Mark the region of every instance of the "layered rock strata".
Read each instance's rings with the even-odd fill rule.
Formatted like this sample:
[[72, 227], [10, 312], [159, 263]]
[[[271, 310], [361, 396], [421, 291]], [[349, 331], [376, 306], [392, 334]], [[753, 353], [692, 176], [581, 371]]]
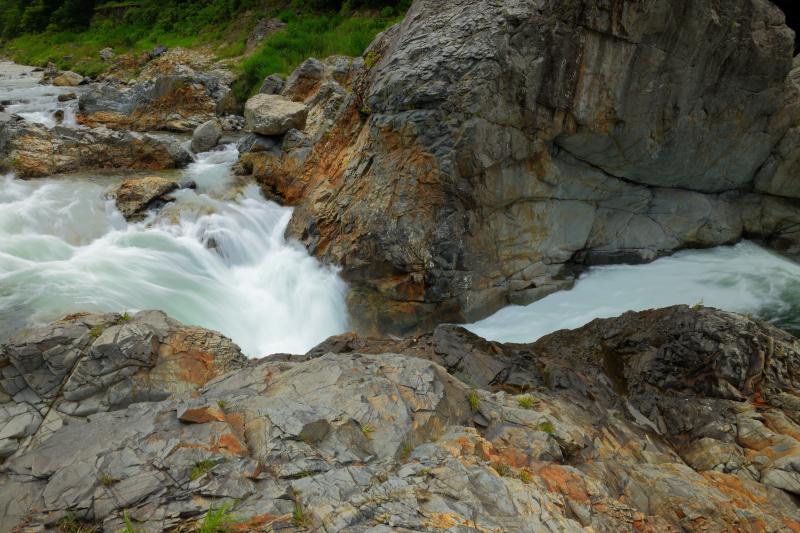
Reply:
[[764, 323], [713, 309], [680, 306], [595, 321], [579, 330], [557, 332], [529, 345], [506, 345], [483, 340], [455, 326], [440, 326], [433, 333], [403, 341], [336, 336], [303, 356], [283, 355], [246, 363], [235, 346], [217, 333], [182, 326], [154, 311], [134, 315], [78, 315], [20, 334], [0, 348], [0, 450], [0, 529], [51, 530], [68, 522], [119, 532], [126, 514], [135, 527], [147, 532], [195, 527], [209, 510], [226, 509], [237, 530], [390, 531], [478, 530], [483, 531], [788, 531], [800, 528], [800, 352], [795, 338]]

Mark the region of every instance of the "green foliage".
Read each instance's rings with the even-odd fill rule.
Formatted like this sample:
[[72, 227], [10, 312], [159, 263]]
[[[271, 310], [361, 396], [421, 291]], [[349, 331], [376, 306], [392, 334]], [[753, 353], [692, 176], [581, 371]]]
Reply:
[[107, 473], [102, 473], [100, 477], [100, 481], [103, 486], [106, 487], [110, 487], [114, 485], [120, 481], [109, 474]]
[[224, 533], [230, 531], [232, 526], [240, 522], [230, 511], [233, 504], [228, 502], [216, 509], [212, 506], [205, 516], [202, 522], [198, 523], [197, 528], [197, 533]]
[[126, 508], [123, 512], [123, 519], [125, 526], [121, 532], [122, 533], [141, 533], [141, 530], [135, 527], [133, 523], [128, 514], [128, 510]]
[[51, 60], [61, 69], [70, 69], [91, 77], [103, 72], [107, 65], [101, 61], [98, 52], [109, 46], [118, 54], [148, 51], [160, 44], [168, 47], [208, 45], [222, 58], [240, 56], [244, 51], [249, 26], [262, 17], [278, 17], [288, 24], [285, 29], [269, 37], [263, 47], [244, 62], [242, 79], [237, 86], [237, 96], [245, 97], [252, 93], [266, 76], [273, 73], [287, 74], [302, 61], [311, 56], [324, 57], [336, 54], [359, 56], [378, 33], [397, 21], [409, 6], [410, 0], [395, 2], [388, 0], [200, 0], [141, 0], [125, 2], [105, 2], [98, 0], [0, 0], [0, 39], [4, 40], [0, 52], [20, 63], [43, 66]]
[[519, 407], [526, 409], [533, 409], [537, 402], [535, 399], [527, 395], [518, 397], [518, 403]]
[[96, 525], [79, 520], [75, 515], [70, 513], [58, 521], [56, 525], [56, 530], [60, 533], [94, 533], [99, 531], [99, 529]]
[[399, 459], [403, 461], [407, 460], [413, 451], [415, 447], [409, 442], [405, 442], [401, 447], [399, 451]]
[[195, 464], [195, 465], [190, 473], [190, 480], [194, 481], [204, 475], [214, 467], [216, 463], [211, 460], [207, 459], [199, 462]]
[[369, 45], [377, 34], [400, 20], [398, 18], [352, 14], [345, 11], [334, 13], [305, 13], [297, 15], [290, 11], [280, 13], [280, 18], [288, 24], [285, 28], [269, 37], [258, 51], [242, 64], [242, 73], [235, 88], [237, 97], [242, 100], [248, 97], [255, 91], [266, 76], [275, 73], [287, 75], [304, 60], [310, 57], [324, 58], [333, 55], [360, 56]]
[[121, 324], [126, 323], [130, 321], [132, 317], [131, 316], [126, 310], [120, 317], [117, 321], [117, 324]]
[[375, 431], [377, 429], [373, 426], [369, 424], [362, 426], [361, 431], [362, 429], [362, 433], [366, 438], [371, 439], [372, 435]]
[[542, 431], [551, 435], [555, 433], [555, 427], [552, 422], [546, 421], [539, 424], [538, 425], [538, 430]]
[[100, 337], [102, 334], [104, 330], [103, 326], [99, 325], [96, 325], [90, 329], [89, 334], [92, 339], [96, 339]]
[[468, 402], [472, 411], [478, 411], [480, 404], [480, 399], [477, 391], [473, 390], [468, 394]]
[[301, 501], [299, 492], [293, 491], [292, 495], [294, 500], [293, 521], [293, 525], [298, 528], [307, 528], [310, 524], [310, 518], [306, 515]]

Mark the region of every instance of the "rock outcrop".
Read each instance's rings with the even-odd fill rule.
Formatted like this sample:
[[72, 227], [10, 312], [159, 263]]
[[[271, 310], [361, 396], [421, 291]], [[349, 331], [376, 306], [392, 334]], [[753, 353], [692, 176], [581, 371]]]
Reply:
[[375, 40], [362, 59], [352, 62], [307, 60], [289, 79], [281, 95], [309, 106], [306, 146], [243, 158], [241, 171], [254, 173], [268, 193], [298, 207], [288, 231], [321, 258], [340, 265], [352, 287], [351, 310], [361, 330], [401, 333], [429, 328], [442, 321], [473, 321], [510, 302], [526, 303], [570, 284], [580, 267], [594, 264], [648, 261], [681, 248], [710, 246], [733, 242], [745, 235], [763, 237], [773, 246], [800, 252], [800, 213], [793, 171], [799, 98], [792, 64], [794, 40], [781, 11], [768, 0], [732, 0], [723, 7], [712, 1], [678, 2], [664, 0], [600, 2], [416, 0], [404, 21]]
[[429, 335], [400, 341], [343, 336], [332, 338], [304, 356], [284, 355], [245, 363], [234, 345], [214, 332], [184, 327], [153, 311], [134, 315], [78, 315], [19, 335], [1, 348], [0, 411], [3, 464], [0, 468], [0, 529], [47, 530], [66, 520], [112, 531], [122, 530], [124, 514], [143, 532], [188, 527], [211, 509], [226, 509], [237, 521], [236, 530], [389, 531], [790, 531], [800, 528], [800, 349], [795, 338], [764, 323], [713, 309], [679, 306], [596, 321], [578, 330], [558, 332], [529, 345], [506, 345], [483, 340], [455, 326], [441, 326]]
[[80, 110], [78, 122], [88, 126], [105, 126], [115, 129], [140, 131], [161, 130], [191, 133], [196, 127], [221, 114], [234, 110], [236, 106], [230, 86], [235, 78], [230, 72], [215, 68], [207, 57], [199, 53], [177, 48], [167, 51], [151, 61], [142, 69], [135, 83], [130, 86], [112, 77], [82, 93], [79, 100]]
[[146, 210], [154, 206], [157, 202], [166, 203], [165, 195], [179, 188], [179, 184], [175, 181], [156, 176], [148, 176], [146, 177], [125, 179], [119, 186], [114, 194], [116, 206], [126, 219], [132, 220], [143, 216]]
[[182, 167], [191, 160], [191, 156], [176, 139], [124, 131], [114, 131], [106, 128], [66, 127], [58, 126], [51, 128], [26, 122], [15, 115], [0, 112], [0, 158], [21, 177], [41, 177], [90, 169], [127, 169], [158, 170]]

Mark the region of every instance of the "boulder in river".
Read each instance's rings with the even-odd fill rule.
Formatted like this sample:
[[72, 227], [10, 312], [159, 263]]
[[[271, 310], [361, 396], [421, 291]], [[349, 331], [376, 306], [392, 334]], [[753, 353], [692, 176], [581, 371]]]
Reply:
[[307, 109], [304, 104], [292, 101], [278, 95], [264, 94], [257, 94], [249, 99], [246, 104], [244, 113], [245, 121], [245, 128], [249, 131], [263, 135], [272, 136], [282, 135], [291, 129], [302, 130], [305, 126], [307, 114]]
[[70, 87], [74, 87], [80, 85], [84, 82], [84, 77], [81, 75], [71, 71], [64, 71], [59, 74], [52, 79], [52, 84], [56, 86]]
[[196, 153], [205, 152], [210, 150], [217, 145], [222, 135], [222, 128], [220, 122], [216, 119], [212, 119], [200, 125], [194, 130], [191, 143], [192, 150]]
[[117, 189], [114, 195], [117, 207], [127, 219], [133, 219], [142, 216], [146, 210], [159, 201], [166, 202], [165, 196], [179, 187], [178, 182], [156, 176], [149, 176], [141, 178], [132, 178], [124, 180]]
[[800, 457], [799, 353], [796, 339], [766, 323], [711, 309], [680, 306], [595, 321], [578, 330], [557, 332], [529, 345], [489, 342], [449, 324], [421, 337], [402, 340], [372, 339], [349, 335], [332, 338], [308, 353], [245, 361], [233, 343], [215, 332], [183, 326], [152, 310], [131, 316], [79, 314], [21, 333], [0, 347], [0, 454], [0, 530], [52, 528], [65, 517], [108, 531], [122, 530], [124, 516], [143, 531], [192, 530], [208, 511], [226, 506], [241, 530], [380, 531], [474, 530], [479, 531], [780, 531], [800, 528], [798, 461]]

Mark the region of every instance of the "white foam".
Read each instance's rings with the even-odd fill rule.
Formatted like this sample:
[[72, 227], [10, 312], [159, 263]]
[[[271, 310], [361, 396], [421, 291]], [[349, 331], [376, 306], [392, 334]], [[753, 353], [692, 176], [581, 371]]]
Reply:
[[[234, 339], [250, 357], [280, 352], [302, 353], [327, 337], [345, 331], [348, 324], [345, 302], [346, 286], [334, 269], [324, 267], [300, 246], [283, 238], [292, 210], [265, 200], [255, 185], [248, 185], [236, 201], [224, 202], [201, 191], [181, 190], [172, 213], [180, 212], [179, 221], [153, 215], [146, 221], [129, 225], [106, 197], [106, 186], [89, 180], [66, 178], [20, 181], [9, 176], [0, 181], [0, 338], [25, 324], [42, 323], [77, 310], [102, 311], [161, 309], [182, 322], [218, 330]], [[200, 155], [201, 164], [220, 155]], [[206, 171], [219, 175], [220, 169], [211, 164]], [[230, 166], [230, 157], [216, 165]], [[207, 178], [202, 172], [193, 176]]]
[[583, 274], [573, 290], [556, 293], [527, 306], [508, 306], [489, 317], [466, 327], [475, 333], [489, 339], [505, 342], [531, 342], [552, 331], [579, 327], [596, 318], [616, 316], [630, 310], [640, 310], [680, 304], [694, 305], [701, 302], [705, 305], [759, 316], [795, 331], [800, 328], [800, 265], [782, 256], [747, 241], [735, 245], [703, 250], [683, 251], [646, 265], [623, 265], [596, 267]]

